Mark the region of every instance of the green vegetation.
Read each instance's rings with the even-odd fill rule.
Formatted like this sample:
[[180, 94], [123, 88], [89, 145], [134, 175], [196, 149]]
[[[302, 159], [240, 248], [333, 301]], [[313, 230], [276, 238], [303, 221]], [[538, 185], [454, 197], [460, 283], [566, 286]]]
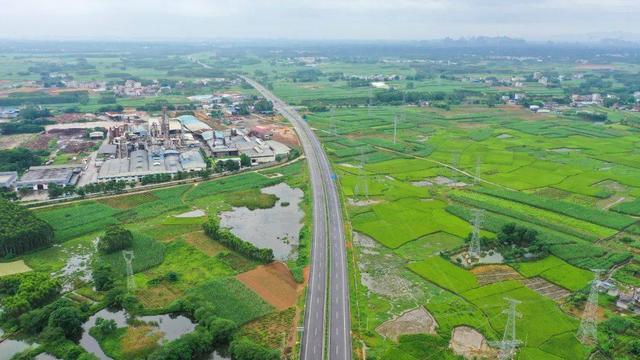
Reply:
[[98, 249], [102, 252], [106, 254], [112, 253], [129, 248], [133, 242], [133, 236], [130, 231], [125, 228], [119, 224], [111, 225], [106, 228], [104, 235], [100, 237], [98, 244]]
[[273, 308], [261, 299], [243, 284], [234, 278], [221, 278], [221, 279], [210, 281], [203, 284], [188, 291], [186, 295], [187, 299], [198, 306], [213, 306], [213, 313], [219, 317], [231, 320], [238, 324], [243, 324], [273, 311]]
[[47, 223], [39, 219], [29, 210], [21, 206], [0, 198], [0, 257], [9, 257], [21, 254], [31, 250], [50, 245], [53, 239], [53, 228]]
[[553, 283], [573, 291], [581, 290], [591, 283], [593, 279], [593, 274], [589, 271], [584, 270], [571, 265], [553, 256], [549, 256], [541, 260], [529, 262], [517, 263], [512, 265], [519, 273], [526, 277], [530, 277], [539, 276]]
[[438, 256], [437, 256], [418, 262], [409, 264], [408, 268], [424, 278], [443, 288], [459, 294], [468, 290], [478, 287], [479, 285], [474, 275], [468, 271], [455, 265], [448, 260]]

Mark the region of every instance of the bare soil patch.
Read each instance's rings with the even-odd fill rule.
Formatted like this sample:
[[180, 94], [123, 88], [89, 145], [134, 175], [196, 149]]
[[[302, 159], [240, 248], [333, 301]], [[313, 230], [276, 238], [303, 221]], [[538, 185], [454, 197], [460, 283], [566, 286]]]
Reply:
[[478, 331], [470, 327], [465, 326], [461, 326], [453, 329], [449, 346], [456, 355], [462, 356], [466, 359], [477, 359], [486, 358], [495, 359], [497, 355], [497, 351], [489, 346], [485, 337]]
[[283, 263], [279, 262], [274, 262], [270, 264], [260, 266], [252, 270], [239, 274], [236, 278], [264, 299], [265, 301], [281, 311], [293, 306], [296, 304], [298, 284], [296, 282], [287, 266]]
[[527, 287], [542, 295], [550, 298], [556, 301], [562, 300], [571, 294], [571, 292], [540, 277], [534, 277], [529, 279], [523, 280], [523, 284]]
[[213, 256], [225, 250], [224, 246], [208, 237], [203, 231], [200, 231], [191, 233], [185, 235], [185, 239], [187, 243], [209, 256]]
[[512, 268], [506, 265], [483, 265], [472, 268], [471, 272], [475, 274], [479, 284], [481, 285], [485, 285], [502, 281], [518, 279], [522, 279], [522, 276]]
[[416, 334], [435, 334], [435, 330], [437, 326], [437, 322], [429, 312], [423, 306], [407, 311], [395, 318], [387, 321], [379, 326], [376, 330], [380, 334], [397, 342], [401, 335]]
[[20, 146], [36, 138], [37, 134], [16, 134], [12, 135], [4, 135], [0, 136], [0, 149], [12, 149]]

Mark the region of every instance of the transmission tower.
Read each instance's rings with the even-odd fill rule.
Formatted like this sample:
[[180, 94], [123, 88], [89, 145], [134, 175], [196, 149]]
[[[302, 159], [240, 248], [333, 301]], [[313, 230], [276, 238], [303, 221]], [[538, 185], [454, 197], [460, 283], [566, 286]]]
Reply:
[[509, 308], [504, 310], [502, 313], [508, 316], [503, 335], [503, 340], [491, 344], [499, 349], [498, 360], [510, 360], [514, 358], [517, 347], [522, 343], [516, 337], [516, 318], [520, 318], [523, 316], [516, 311], [516, 306], [521, 302], [515, 299], [505, 298], [505, 299], [509, 304]]
[[479, 155], [476, 159], [475, 176], [473, 180], [474, 185], [478, 185], [480, 180], [480, 169], [481, 161]]
[[582, 316], [580, 326], [576, 335], [581, 343], [587, 345], [595, 345], [597, 342], [597, 317], [598, 295], [598, 289], [597, 287], [600, 281], [600, 275], [603, 270], [593, 270], [595, 273], [595, 277], [592, 283], [589, 295]]
[[368, 114], [368, 118], [371, 119], [371, 115], [372, 97], [372, 90], [370, 87], [368, 90], [368, 97], [367, 106]]
[[356, 185], [354, 190], [354, 194], [356, 198], [364, 195], [365, 200], [369, 198], [368, 180], [368, 176], [365, 169], [365, 156], [364, 151], [361, 147], [360, 152], [361, 152], [360, 157], [360, 168]]
[[333, 136], [337, 136], [338, 135], [337, 131], [337, 127], [335, 117], [335, 110], [333, 107], [330, 109], [330, 113], [331, 131]]
[[126, 271], [127, 275], [126, 279], [127, 283], [127, 290], [130, 292], [134, 290], [135, 290], [136, 286], [133, 276], [132, 262], [134, 258], [134, 254], [133, 251], [129, 250], [123, 250], [122, 253], [124, 259], [126, 264]]
[[484, 211], [480, 209], [474, 209], [473, 212], [472, 223], [473, 227], [472, 234], [469, 247], [469, 255], [479, 258], [481, 250], [480, 237], [480, 232], [483, 219], [484, 215]]
[[396, 144], [397, 130], [397, 125], [398, 119], [397, 112], [394, 116], [394, 120], [393, 135], [393, 141], [394, 145]]

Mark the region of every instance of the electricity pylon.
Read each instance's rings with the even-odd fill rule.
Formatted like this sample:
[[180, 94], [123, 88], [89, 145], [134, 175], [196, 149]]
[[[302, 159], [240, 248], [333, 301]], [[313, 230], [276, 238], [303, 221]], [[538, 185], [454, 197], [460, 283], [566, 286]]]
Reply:
[[368, 118], [371, 119], [371, 114], [372, 98], [373, 98], [372, 94], [372, 90], [370, 87], [368, 90], [368, 97], [367, 106], [368, 114]]
[[364, 151], [361, 147], [360, 152], [361, 152], [360, 157], [360, 167], [357, 181], [354, 190], [354, 194], [356, 198], [364, 194], [364, 198], [367, 199], [369, 198], [368, 180], [368, 176], [365, 169], [365, 156]]
[[597, 287], [600, 281], [600, 275], [603, 270], [593, 270], [595, 273], [595, 277], [591, 285], [590, 292], [582, 316], [580, 326], [576, 335], [576, 336], [582, 344], [589, 345], [595, 345], [597, 342], [597, 318], [598, 296], [598, 289]]
[[126, 264], [126, 269], [127, 279], [126, 277], [127, 285], [127, 290], [130, 292], [134, 290], [135, 290], [136, 286], [133, 276], [132, 262], [134, 258], [134, 254], [133, 251], [129, 250], [123, 250], [122, 253], [124, 259]]
[[393, 137], [393, 141], [394, 145], [396, 144], [397, 130], [397, 126], [398, 118], [397, 114], [398, 113], [394, 114], [394, 118]]
[[329, 112], [331, 113], [329, 114], [332, 130], [332, 134], [333, 136], [337, 136], [337, 127], [335, 119], [335, 109], [332, 107]]
[[510, 360], [514, 358], [517, 347], [522, 343], [516, 337], [516, 318], [520, 318], [523, 316], [516, 311], [516, 306], [521, 302], [515, 299], [505, 298], [505, 299], [509, 304], [509, 308], [502, 311], [502, 313], [508, 316], [504, 331], [502, 340], [491, 344], [499, 349], [498, 358], [500, 360]]
[[480, 232], [484, 214], [484, 211], [480, 209], [474, 209], [473, 212], [472, 224], [473, 226], [472, 234], [469, 247], [469, 255], [479, 258], [481, 250], [480, 237]]
[[480, 181], [480, 169], [481, 161], [479, 155], [477, 158], [476, 156], [476, 161], [475, 176], [473, 180], [474, 185], [478, 185]]

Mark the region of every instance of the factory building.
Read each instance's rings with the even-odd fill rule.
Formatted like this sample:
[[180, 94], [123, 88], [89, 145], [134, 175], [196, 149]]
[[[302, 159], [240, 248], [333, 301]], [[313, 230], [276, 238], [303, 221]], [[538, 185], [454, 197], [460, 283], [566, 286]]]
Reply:
[[13, 171], [9, 172], [0, 172], [0, 188], [9, 188], [7, 189], [13, 188], [17, 179], [17, 172]]
[[70, 164], [68, 165], [33, 166], [29, 168], [27, 172], [16, 182], [16, 188], [31, 188], [34, 190], [47, 190], [49, 184], [54, 183], [61, 186], [71, 186], [76, 184], [82, 171], [82, 166]]
[[290, 150], [286, 145], [272, 140], [264, 141], [259, 138], [245, 135], [240, 130], [232, 129], [224, 132], [215, 131], [203, 133], [203, 137], [209, 146], [211, 151], [212, 156], [217, 157], [239, 156], [242, 154], [249, 156], [253, 165], [261, 164], [275, 161], [278, 155], [284, 155], [288, 154]]
[[100, 168], [98, 175], [98, 181], [104, 182], [113, 180], [134, 181], [138, 181], [143, 177], [148, 175], [163, 174], [174, 174], [180, 172], [200, 171], [206, 168], [205, 162], [198, 150], [191, 150], [181, 153], [175, 150], [168, 150], [158, 147], [154, 147], [150, 150], [142, 149], [135, 150], [130, 153], [128, 158], [121, 158], [108, 160], [104, 162]]

